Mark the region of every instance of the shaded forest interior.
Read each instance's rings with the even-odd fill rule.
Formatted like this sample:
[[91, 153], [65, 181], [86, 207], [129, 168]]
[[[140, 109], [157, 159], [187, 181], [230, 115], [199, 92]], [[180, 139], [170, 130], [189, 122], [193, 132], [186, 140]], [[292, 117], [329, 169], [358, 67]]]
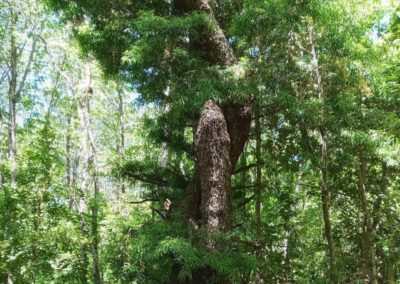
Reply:
[[97, 284], [116, 283], [278, 283], [350, 283], [395, 284], [400, 282], [400, 4], [389, 0], [161, 0], [0, 0], [0, 284], [89, 283]]

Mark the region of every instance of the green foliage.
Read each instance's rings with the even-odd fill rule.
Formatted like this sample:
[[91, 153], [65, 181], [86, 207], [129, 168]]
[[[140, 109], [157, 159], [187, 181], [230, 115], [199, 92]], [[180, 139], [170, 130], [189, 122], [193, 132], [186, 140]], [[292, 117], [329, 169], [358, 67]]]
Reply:
[[[32, 0], [19, 0], [0, 3], [0, 95], [0, 282], [11, 276], [15, 283], [93, 283], [93, 243], [97, 241], [103, 280], [108, 283], [167, 283], [178, 265], [180, 281], [193, 280], [203, 271], [216, 271], [215, 281], [238, 283], [254, 283], [258, 277], [273, 283], [328, 283], [330, 266], [322, 212], [321, 189], [321, 127], [327, 129], [329, 206], [337, 264], [338, 283], [363, 283], [370, 280], [371, 272], [365, 269], [365, 251], [366, 215], [370, 215], [373, 226], [369, 236], [378, 266], [380, 282], [388, 282], [390, 268], [395, 269], [395, 282], [400, 278], [399, 222], [400, 198], [399, 190], [400, 154], [400, 55], [399, 48], [400, 26], [399, 8], [375, 1], [271, 0], [240, 0], [210, 1], [216, 18], [235, 53], [237, 63], [226, 67], [209, 65], [203, 54], [191, 46], [216, 24], [206, 13], [194, 12], [183, 14], [177, 11], [173, 1], [43, 0], [56, 14]], [[184, 218], [186, 191], [193, 177], [195, 157], [193, 144], [197, 121], [204, 102], [211, 99], [222, 105], [234, 102], [252, 102], [261, 109], [261, 157], [257, 158], [254, 126], [232, 177], [233, 227], [230, 232], [210, 232], [200, 223]], [[17, 69], [17, 86], [24, 76], [33, 39], [38, 39], [17, 106], [17, 150], [16, 171], [10, 158], [8, 133], [11, 43], [12, 34], [18, 47]], [[262, 171], [260, 225], [255, 220], [255, 167]], [[90, 120], [83, 111], [83, 97], [89, 93]], [[86, 148], [87, 132], [96, 151], [89, 153]], [[10, 27], [13, 11], [18, 13], [14, 34]], [[99, 192], [95, 197], [93, 172], [97, 173]], [[88, 68], [91, 72], [91, 93], [88, 88]], [[90, 129], [85, 129], [85, 118], [90, 121]], [[322, 88], [326, 100], [320, 100]], [[210, 242], [218, 249], [209, 250]], [[312, 46], [318, 58], [313, 58]]]

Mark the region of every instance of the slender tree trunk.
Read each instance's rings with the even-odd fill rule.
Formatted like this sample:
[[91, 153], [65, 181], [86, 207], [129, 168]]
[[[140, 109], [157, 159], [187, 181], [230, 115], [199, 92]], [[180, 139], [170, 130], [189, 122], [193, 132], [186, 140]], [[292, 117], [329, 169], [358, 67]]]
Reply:
[[[120, 164], [122, 163], [124, 150], [125, 148], [125, 119], [124, 104], [122, 86], [120, 86], [118, 90], [118, 132], [119, 140], [117, 144], [117, 154], [119, 157]], [[120, 179], [119, 184], [120, 193], [123, 194], [125, 193], [125, 184], [122, 179], [121, 181]]]
[[16, 173], [17, 141], [16, 136], [16, 106], [25, 84], [26, 79], [29, 73], [31, 65], [33, 61], [36, 48], [37, 38], [33, 39], [29, 57], [25, 67], [21, 70], [23, 74], [18, 85], [18, 50], [16, 38], [16, 27], [18, 20], [18, 15], [15, 11], [11, 10], [10, 37], [10, 64], [9, 89], [8, 93], [9, 105], [8, 130], [9, 142], [9, 158], [11, 174], [11, 188], [15, 190], [16, 186], [15, 177]]
[[[0, 105], [0, 189], [1, 191], [6, 190], [5, 187], [5, 177], [3, 171], [3, 163], [4, 155], [2, 145], [3, 130], [4, 122], [3, 111]], [[4, 272], [2, 273], [0, 273], [0, 283], [7, 283], [8, 274]], [[6, 234], [3, 235], [4, 231], [0, 236], [1, 238], [6, 237]]]
[[[3, 190], [5, 185], [5, 177], [3, 171], [4, 154], [2, 146], [2, 142], [0, 142], [0, 190]], [[2, 108], [0, 106], [0, 141], [2, 141], [3, 141], [2, 136], [3, 136], [3, 132], [4, 120]]]
[[[78, 100], [82, 132], [81, 142], [82, 146], [80, 152], [82, 156], [82, 169], [81, 184], [82, 196], [79, 196], [79, 201], [77, 204], [77, 209], [79, 213], [80, 217], [80, 223], [81, 233], [84, 239], [83, 243], [81, 244], [80, 251], [80, 282], [84, 283], [88, 283], [88, 267], [89, 263], [88, 258], [88, 254], [90, 249], [87, 243], [87, 239], [89, 239], [90, 235], [88, 230], [88, 226], [86, 218], [88, 212], [88, 208], [87, 201], [90, 195], [89, 191], [90, 161], [89, 162], [90, 156], [88, 147], [87, 130], [87, 125], [85, 111], [85, 104]], [[85, 95], [82, 101], [85, 102]]]
[[330, 263], [330, 281], [333, 283], [338, 283], [337, 274], [335, 250], [334, 245], [332, 228], [330, 214], [330, 200], [328, 158], [328, 137], [326, 125], [325, 97], [321, 74], [320, 71], [320, 66], [318, 60], [318, 56], [314, 39], [314, 35], [313, 27], [309, 25], [308, 33], [311, 49], [312, 63], [316, 78], [316, 83], [318, 90], [319, 99], [321, 104], [320, 117], [320, 133], [322, 142], [321, 153], [321, 161], [322, 185], [321, 198], [323, 210], [323, 216], [325, 228], [325, 233], [328, 245], [328, 251]]
[[397, 261], [399, 253], [397, 251], [400, 244], [400, 241], [397, 236], [394, 236], [390, 241], [389, 252], [390, 250], [389, 255], [386, 260], [385, 262], [386, 268], [386, 279], [387, 279], [386, 283], [391, 284], [393, 284], [398, 283], [396, 278], [397, 272], [396, 259]]
[[91, 206], [91, 239], [93, 268], [92, 266], [93, 274], [93, 279], [95, 284], [102, 284], [102, 280], [98, 252], [99, 248], [98, 217], [98, 205], [100, 194], [99, 190], [96, 149], [93, 138], [91, 113], [90, 108], [90, 97], [94, 94], [91, 86], [92, 76], [91, 63], [88, 62], [86, 73], [88, 85], [80, 101], [81, 112], [84, 131], [84, 147], [86, 155], [85, 168], [86, 168], [85, 187], [88, 196], [90, 196], [89, 189], [90, 179], [93, 185], [93, 202]]
[[[400, 239], [399, 239], [397, 234], [389, 236], [389, 249], [387, 255], [382, 257], [383, 261], [383, 266], [384, 272], [381, 274], [384, 275], [384, 283], [393, 284], [397, 283], [396, 280], [396, 263], [399, 254], [397, 249], [400, 243]], [[377, 202], [377, 206], [374, 206], [374, 212], [376, 208], [381, 210], [382, 199], [384, 199], [380, 196], [383, 196], [390, 200], [391, 199], [388, 195], [388, 191], [389, 169], [385, 160], [382, 164], [382, 178], [380, 187], [381, 189], [381, 195], [378, 196]], [[394, 223], [393, 219], [393, 215], [388, 208], [391, 204], [386, 204], [385, 208], [382, 208], [386, 217], [386, 221], [389, 226]], [[374, 220], [374, 229], [376, 232], [377, 225], [381, 220]], [[375, 215], [375, 213], [372, 214]]]
[[[10, 167], [11, 181], [10, 186], [12, 191], [16, 189], [16, 183], [15, 179], [16, 171], [16, 157], [17, 153], [16, 138], [16, 115], [17, 93], [17, 78], [18, 74], [17, 69], [18, 59], [16, 37], [16, 26], [18, 19], [18, 15], [11, 10], [10, 35], [10, 71], [9, 80], [8, 101], [9, 105], [8, 114], [8, 159]], [[5, 197], [7, 206], [7, 212], [9, 221], [7, 224], [7, 238], [11, 238], [13, 233], [13, 216], [11, 206], [11, 193], [9, 189], [6, 189]], [[13, 284], [13, 277], [11, 271], [7, 271], [7, 284]], [[11, 248], [11, 254], [13, 249]]]
[[88, 280], [88, 268], [89, 264], [88, 255], [89, 248], [86, 242], [86, 238], [88, 238], [89, 233], [88, 235], [87, 225], [84, 213], [80, 212], [80, 228], [82, 236], [85, 238], [83, 244], [81, 244], [79, 252], [79, 283], [85, 284], [89, 283]]
[[9, 149], [9, 157], [11, 172], [11, 188], [14, 189], [16, 188], [15, 180], [16, 168], [16, 157], [17, 153], [16, 138], [16, 115], [17, 93], [17, 69], [18, 59], [16, 41], [15, 32], [15, 28], [18, 18], [18, 17], [15, 13], [11, 13], [11, 29], [10, 52], [10, 70], [9, 91], [8, 95], [9, 103], [8, 131]]
[[361, 242], [361, 267], [363, 275], [364, 280], [363, 278], [364, 283], [370, 283], [370, 256], [369, 258], [370, 252], [370, 242], [369, 235], [366, 223], [367, 222], [365, 217], [364, 216], [362, 225]]
[[[290, 255], [292, 236], [293, 231], [299, 232], [301, 229], [298, 222], [296, 226], [291, 226], [291, 218], [297, 218], [298, 214], [298, 211], [304, 212], [304, 203], [301, 205], [298, 204], [297, 199], [294, 204], [290, 207], [291, 214], [286, 222], [285, 229], [285, 235], [284, 239], [282, 243], [282, 253], [283, 259], [282, 263], [283, 269], [283, 274], [282, 281], [283, 279], [283, 284], [287, 284], [291, 283], [289, 279], [290, 279]], [[296, 183], [294, 189], [294, 195], [297, 197], [301, 188], [301, 183], [303, 179], [304, 173], [300, 170], [298, 174]]]
[[[31, 64], [36, 50], [36, 45], [37, 41], [35, 37], [33, 40], [28, 60], [24, 69], [20, 70], [18, 62], [19, 58], [16, 34], [16, 29], [18, 21], [18, 11], [14, 11], [14, 7], [10, 6], [10, 51], [9, 64], [8, 109], [8, 159], [10, 167], [10, 172], [11, 178], [10, 185], [11, 191], [15, 191], [17, 188], [16, 182], [17, 160], [17, 141], [16, 132], [17, 124], [16, 126], [17, 105], [19, 98], [24, 86], [27, 77], [29, 73]], [[12, 207], [11, 192], [6, 188], [5, 196], [8, 216], [7, 217], [9, 221], [6, 230], [6, 237], [9, 238], [13, 237], [14, 230], [13, 226], [13, 213]], [[8, 271], [7, 283], [12, 284], [13, 282], [13, 277], [10, 271]], [[18, 71], [23, 71], [23, 72], [18, 85]], [[0, 174], [0, 182], [4, 182], [1, 174]], [[11, 254], [13, 249], [11, 245]]]
[[73, 178], [72, 167], [72, 162], [71, 141], [71, 133], [72, 129], [71, 122], [72, 119], [70, 114], [68, 114], [67, 121], [66, 146], [65, 144], [66, 156], [66, 167], [65, 171], [66, 179], [66, 186], [68, 190], [69, 198], [69, 209], [71, 210], [73, 206], [75, 196], [74, 189], [72, 185]]
[[368, 202], [366, 196], [366, 165], [361, 153], [360, 158], [360, 164], [358, 170], [358, 186], [360, 198], [361, 205], [364, 217], [363, 220], [363, 246], [364, 250], [363, 257], [365, 257], [365, 266], [369, 268], [367, 270], [372, 284], [378, 284], [378, 274], [376, 256], [376, 251], [374, 243], [375, 236], [375, 232], [369, 208], [368, 207]]
[[[256, 257], [259, 262], [261, 254], [261, 193], [262, 177], [261, 166], [262, 168], [261, 161], [261, 140], [260, 111], [260, 107], [258, 104], [255, 109], [255, 120], [256, 150], [255, 155], [257, 167], [256, 165], [256, 173], [254, 193], [255, 199], [255, 216], [256, 246]], [[256, 275], [255, 284], [262, 283], [261, 275], [260, 275], [259, 271], [256, 271]]]

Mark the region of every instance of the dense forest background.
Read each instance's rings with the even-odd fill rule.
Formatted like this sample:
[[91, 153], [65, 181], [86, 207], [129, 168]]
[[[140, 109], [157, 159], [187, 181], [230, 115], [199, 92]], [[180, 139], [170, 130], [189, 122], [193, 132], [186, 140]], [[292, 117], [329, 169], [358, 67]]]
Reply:
[[400, 7], [397, 1], [353, 0], [98, 0], [0, 0], [0, 282], [9, 284], [38, 283], [297, 283], [400, 283]]

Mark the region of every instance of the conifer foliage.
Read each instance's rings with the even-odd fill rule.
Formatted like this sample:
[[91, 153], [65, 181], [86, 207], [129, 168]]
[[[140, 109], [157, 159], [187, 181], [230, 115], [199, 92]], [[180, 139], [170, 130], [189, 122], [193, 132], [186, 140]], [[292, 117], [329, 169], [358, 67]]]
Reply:
[[400, 110], [400, 7], [391, 1], [257, 0], [0, 0], [0, 254], [0, 283], [283, 283], [397, 283], [400, 279]]

